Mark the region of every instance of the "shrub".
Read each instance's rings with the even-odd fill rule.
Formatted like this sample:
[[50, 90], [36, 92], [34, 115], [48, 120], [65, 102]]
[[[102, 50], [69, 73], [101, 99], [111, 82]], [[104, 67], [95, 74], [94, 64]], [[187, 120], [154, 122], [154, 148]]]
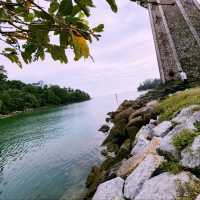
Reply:
[[143, 91], [156, 88], [157, 87], [161, 85], [161, 83], [160, 79], [148, 79], [146, 80], [142, 83], [141, 83], [137, 89], [139, 91]]
[[174, 174], [177, 174], [182, 171], [182, 168], [180, 164], [176, 161], [167, 161], [163, 162], [159, 168], [160, 170], [166, 172], [170, 172]]
[[174, 136], [172, 140], [173, 140], [173, 144], [179, 152], [180, 151], [184, 149], [184, 148], [193, 142], [195, 137], [199, 135], [200, 135], [200, 133], [198, 132], [193, 132], [189, 130], [186, 129], [184, 130], [177, 135]]

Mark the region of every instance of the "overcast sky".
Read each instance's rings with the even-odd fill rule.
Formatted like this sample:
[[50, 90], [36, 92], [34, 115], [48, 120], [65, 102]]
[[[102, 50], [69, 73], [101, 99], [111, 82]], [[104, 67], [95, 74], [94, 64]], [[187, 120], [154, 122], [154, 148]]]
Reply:
[[101, 23], [105, 23], [105, 31], [102, 35], [100, 42], [91, 43], [91, 53], [94, 58], [95, 62], [94, 64], [91, 60], [82, 60], [78, 62], [73, 61], [71, 56], [69, 63], [65, 65], [55, 62], [49, 57], [44, 61], [35, 63], [30, 65], [24, 65], [23, 69], [19, 69], [16, 65], [12, 64], [5, 59], [1, 57], [2, 62], [8, 71], [9, 79], [16, 79], [28, 82], [35, 82], [42, 80], [46, 83], [57, 84], [63, 86], [70, 86], [74, 88], [82, 89], [88, 92], [93, 96], [103, 96], [109, 94], [130, 91], [135, 91], [140, 82], [144, 81], [145, 79], [159, 77], [157, 63], [153, 41], [148, 14], [147, 10], [127, 0], [118, 0], [119, 8], [119, 12], [116, 14], [112, 13], [105, 1], [106, 0], [96, 0], [97, 8], [93, 11], [94, 13], [90, 19], [91, 23], [94, 25]]

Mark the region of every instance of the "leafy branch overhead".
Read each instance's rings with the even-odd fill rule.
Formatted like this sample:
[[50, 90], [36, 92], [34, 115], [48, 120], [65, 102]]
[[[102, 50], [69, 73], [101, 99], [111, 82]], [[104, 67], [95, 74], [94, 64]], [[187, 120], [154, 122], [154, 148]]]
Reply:
[[[89, 44], [95, 39], [99, 40], [100, 34], [104, 29], [104, 25], [101, 24], [93, 28], [91, 28], [87, 19], [90, 15], [90, 9], [95, 6], [91, 0], [51, 0], [51, 2], [43, 0], [38, 1], [32, 0], [0, 0], [0, 35], [1, 47], [0, 54], [8, 58], [12, 62], [16, 63], [21, 67], [22, 59], [26, 64], [36, 61], [40, 59], [43, 60], [48, 52], [54, 60], [58, 60], [62, 63], [67, 63], [68, 61], [66, 51], [68, 49], [72, 49], [74, 53], [74, 59], [77, 60], [90, 57]], [[115, 0], [106, 0], [114, 12], [117, 12], [117, 6]], [[58, 36], [60, 42], [55, 42], [55, 36]]]

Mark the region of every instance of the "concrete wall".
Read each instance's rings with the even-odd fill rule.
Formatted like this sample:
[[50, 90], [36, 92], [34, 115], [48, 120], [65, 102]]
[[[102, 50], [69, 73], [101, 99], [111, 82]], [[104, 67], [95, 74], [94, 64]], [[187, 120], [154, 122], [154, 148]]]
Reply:
[[161, 78], [163, 82], [179, 78], [179, 71], [182, 70], [186, 72], [189, 79], [200, 79], [200, 12], [198, 3], [193, 0], [155, 0], [160, 4], [170, 4], [175, 3], [172, 5], [160, 5], [148, 4], [148, 6], [153, 33], [155, 43]]

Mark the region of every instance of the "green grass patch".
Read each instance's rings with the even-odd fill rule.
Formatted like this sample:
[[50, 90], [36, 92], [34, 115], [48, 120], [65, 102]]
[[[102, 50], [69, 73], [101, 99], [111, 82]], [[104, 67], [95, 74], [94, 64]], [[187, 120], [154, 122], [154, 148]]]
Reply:
[[179, 152], [180, 151], [182, 150], [186, 147], [193, 142], [195, 137], [199, 135], [200, 135], [200, 133], [198, 132], [193, 132], [189, 130], [186, 129], [184, 130], [177, 135], [175, 135], [172, 139], [173, 144]]
[[196, 127], [198, 132], [200, 132], [200, 122], [198, 122], [195, 124], [195, 128]]
[[164, 162], [163, 162], [159, 168], [160, 170], [166, 172], [170, 172], [174, 174], [177, 174], [183, 170], [180, 164], [178, 163], [180, 162], [174, 161], [166, 161]]
[[169, 97], [168, 97], [164, 100], [160, 102], [160, 104], [157, 109], [157, 111], [160, 115], [160, 121], [169, 120], [173, 117], [174, 113], [175, 113], [181, 110], [186, 107], [190, 106], [191, 105], [196, 105], [200, 104], [200, 88], [198, 87], [196, 88], [190, 89], [180, 92], [178, 92]]

